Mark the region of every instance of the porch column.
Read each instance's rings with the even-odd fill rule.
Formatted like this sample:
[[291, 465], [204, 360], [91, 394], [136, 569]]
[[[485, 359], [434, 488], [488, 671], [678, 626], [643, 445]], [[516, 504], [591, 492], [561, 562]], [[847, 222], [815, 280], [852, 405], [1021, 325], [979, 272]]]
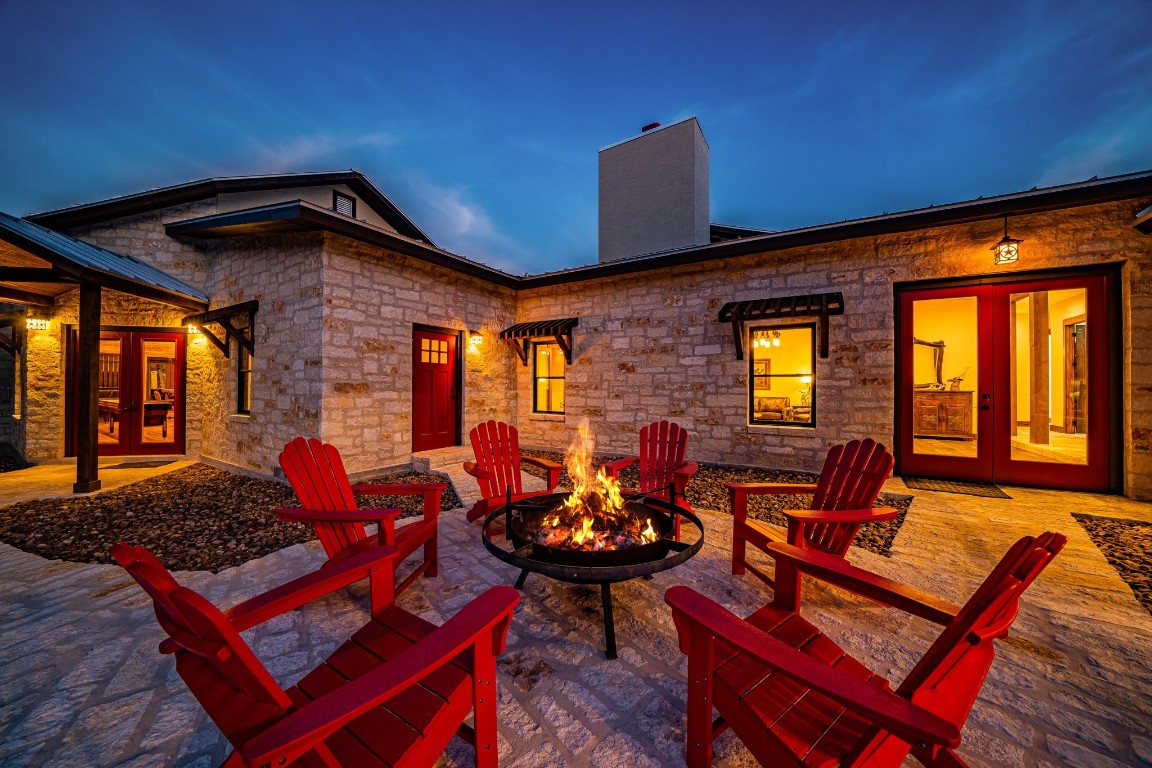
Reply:
[[81, 282], [79, 292], [78, 349], [76, 359], [76, 450], [77, 472], [74, 493], [86, 493], [99, 490], [101, 485], [98, 474], [98, 360], [100, 328], [101, 287], [97, 284]]

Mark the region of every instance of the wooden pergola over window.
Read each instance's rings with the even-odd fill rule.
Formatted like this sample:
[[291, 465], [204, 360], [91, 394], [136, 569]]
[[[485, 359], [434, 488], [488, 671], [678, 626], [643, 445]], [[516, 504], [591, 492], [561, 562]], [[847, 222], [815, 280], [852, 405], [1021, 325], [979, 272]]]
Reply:
[[[51, 312], [59, 296], [78, 290], [75, 414], [76, 444], [76, 479], [73, 492], [84, 493], [100, 489], [98, 457], [98, 362], [102, 291], [106, 289], [161, 302], [187, 310], [201, 312], [208, 308], [208, 295], [147, 263], [97, 247], [27, 220], [0, 213], [0, 302], [21, 305]], [[5, 340], [4, 348], [18, 344], [14, 327], [11, 341]]]
[[724, 305], [720, 311], [718, 321], [732, 323], [737, 360], [744, 360], [745, 322], [787, 320], [798, 318], [816, 318], [818, 327], [818, 353], [820, 358], [829, 358], [828, 317], [845, 313], [842, 293], [834, 292], [731, 302]]
[[579, 318], [565, 318], [553, 320], [528, 322], [513, 325], [501, 332], [500, 337], [510, 342], [524, 365], [528, 366], [529, 356], [530, 339], [544, 337], [555, 341], [563, 352], [567, 363], [572, 364], [572, 330], [579, 322]]

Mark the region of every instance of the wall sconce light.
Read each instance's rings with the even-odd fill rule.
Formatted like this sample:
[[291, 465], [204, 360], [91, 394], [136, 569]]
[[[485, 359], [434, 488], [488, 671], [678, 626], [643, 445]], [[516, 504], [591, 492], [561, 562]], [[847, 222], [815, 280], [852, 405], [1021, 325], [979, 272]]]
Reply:
[[187, 325], [187, 332], [190, 334], [196, 334], [200, 333], [198, 327], [194, 325]]
[[469, 331], [469, 345], [473, 347], [478, 347], [482, 344], [483, 340], [482, 334], [478, 331]]
[[48, 330], [50, 322], [49, 319], [28, 317], [26, 320], [26, 329], [31, 330]]
[[993, 246], [991, 250], [995, 252], [994, 265], [1001, 265], [1013, 263], [1018, 260], [1019, 252], [1018, 247], [1022, 240], [1013, 238], [1008, 235], [1007, 216], [1004, 216], [1004, 236], [998, 243]]

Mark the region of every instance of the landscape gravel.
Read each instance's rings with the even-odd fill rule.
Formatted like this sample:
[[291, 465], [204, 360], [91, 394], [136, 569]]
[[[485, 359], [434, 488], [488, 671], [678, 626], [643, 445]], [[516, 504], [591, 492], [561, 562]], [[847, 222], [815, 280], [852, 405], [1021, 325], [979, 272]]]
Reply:
[[1119, 575], [1132, 589], [1139, 602], [1152, 613], [1152, 523], [1129, 520], [1104, 518], [1075, 513], [1074, 516]]
[[[699, 470], [688, 483], [685, 495], [691, 506], [731, 514], [728, 490], [724, 483], [735, 482], [790, 483], [795, 484], [816, 483], [818, 475], [808, 472], [763, 468], [735, 467], [721, 464], [699, 463]], [[913, 495], [880, 493], [875, 505], [897, 509], [899, 514], [894, 521], [866, 524], [860, 527], [854, 545], [884, 556], [891, 556], [891, 546], [913, 500]], [[786, 518], [780, 513], [784, 510], [805, 509], [811, 505], [812, 495], [770, 495], [749, 497], [749, 513], [751, 517], [783, 527], [787, 525]], [[620, 484], [625, 488], [636, 488], [639, 477], [638, 468], [635, 464], [619, 473]], [[563, 453], [538, 450], [522, 450], [522, 454], [543, 458], [563, 464]], [[525, 463], [521, 466], [524, 471], [539, 477], [546, 477], [546, 471]], [[595, 468], [619, 456], [596, 456], [594, 462]], [[561, 472], [560, 485], [567, 487], [567, 470]]]
[[[22, 550], [48, 558], [83, 563], [111, 563], [107, 548], [119, 541], [147, 547], [171, 570], [199, 570], [217, 572], [315, 537], [311, 525], [280, 522], [275, 516], [276, 508], [300, 506], [288, 484], [238, 475], [202, 464], [194, 465], [89, 497], [35, 500], [0, 508], [0, 540]], [[364, 482], [449, 482], [441, 503], [442, 511], [460, 507], [460, 501], [447, 478], [439, 475], [406, 472], [386, 474]], [[422, 499], [409, 496], [357, 496], [359, 508], [401, 508], [405, 517], [422, 514]]]

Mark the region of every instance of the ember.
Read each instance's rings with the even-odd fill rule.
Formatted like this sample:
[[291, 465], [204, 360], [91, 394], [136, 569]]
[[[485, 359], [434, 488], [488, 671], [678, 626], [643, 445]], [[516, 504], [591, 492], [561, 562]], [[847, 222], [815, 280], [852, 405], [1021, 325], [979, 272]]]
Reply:
[[533, 534], [535, 543], [555, 549], [594, 551], [630, 548], [657, 541], [659, 537], [652, 524], [651, 517], [633, 515], [634, 508], [644, 509], [643, 505], [633, 505], [625, 503], [615, 478], [607, 476], [602, 467], [594, 475], [591, 470], [594, 441], [587, 420], [580, 424], [577, 435], [565, 454], [565, 465], [573, 486], [568, 499], [541, 518], [539, 528]]

